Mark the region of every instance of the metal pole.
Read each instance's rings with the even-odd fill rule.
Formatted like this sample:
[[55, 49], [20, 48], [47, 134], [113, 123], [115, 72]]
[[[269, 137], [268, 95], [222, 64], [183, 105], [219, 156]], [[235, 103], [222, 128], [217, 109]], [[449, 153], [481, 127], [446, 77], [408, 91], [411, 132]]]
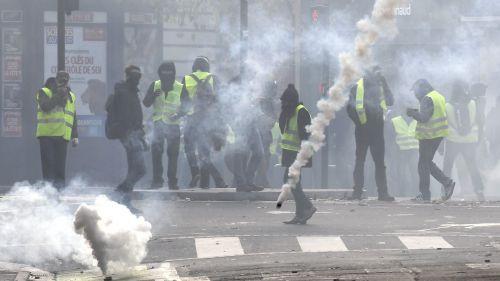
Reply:
[[61, 71], [65, 70], [65, 0], [58, 0], [57, 13], [57, 45], [58, 71]]
[[[321, 184], [322, 188], [328, 188], [329, 162], [330, 138], [330, 126], [325, 127], [325, 145], [323, 146], [321, 160]], [[326, 98], [330, 85], [330, 58], [327, 50], [323, 50], [322, 78], [323, 94]]]
[[246, 0], [240, 0], [240, 40], [241, 44], [240, 65], [240, 75], [244, 77], [245, 69], [245, 62], [247, 57], [248, 41], [248, 1]]

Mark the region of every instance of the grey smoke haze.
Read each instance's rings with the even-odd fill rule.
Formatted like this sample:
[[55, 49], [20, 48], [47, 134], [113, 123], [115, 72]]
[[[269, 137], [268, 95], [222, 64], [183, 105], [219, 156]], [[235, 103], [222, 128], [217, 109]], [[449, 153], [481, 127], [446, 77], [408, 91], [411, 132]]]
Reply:
[[92, 249], [93, 256], [97, 259], [97, 263], [103, 274], [114, 272], [119, 272], [131, 267], [139, 264], [147, 254], [147, 243], [152, 236], [151, 231], [151, 224], [145, 220], [142, 216], [138, 217], [133, 214], [124, 206], [108, 199], [105, 195], [101, 195], [96, 198], [94, 205], [82, 204], [75, 213], [74, 228], [77, 233], [83, 235]]

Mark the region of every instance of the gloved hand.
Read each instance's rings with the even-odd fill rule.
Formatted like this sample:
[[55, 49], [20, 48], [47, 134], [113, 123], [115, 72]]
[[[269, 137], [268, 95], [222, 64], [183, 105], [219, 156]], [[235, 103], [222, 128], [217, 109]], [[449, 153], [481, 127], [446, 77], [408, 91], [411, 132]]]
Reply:
[[79, 143], [79, 139], [77, 138], [73, 138], [71, 142], [72, 143], [72, 147], [77, 147]]
[[406, 112], [407, 114], [407, 116], [411, 117], [415, 117], [418, 112], [418, 110], [413, 108], [407, 108]]
[[161, 95], [161, 90], [155, 90], [153, 93], [153, 94], [155, 98]]

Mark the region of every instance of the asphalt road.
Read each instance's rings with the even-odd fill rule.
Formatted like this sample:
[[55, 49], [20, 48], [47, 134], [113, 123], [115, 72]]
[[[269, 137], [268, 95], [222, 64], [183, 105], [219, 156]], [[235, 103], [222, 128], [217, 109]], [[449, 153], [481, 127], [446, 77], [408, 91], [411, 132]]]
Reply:
[[[396, 203], [382, 203], [372, 200], [359, 202], [329, 201], [315, 201], [319, 212], [305, 225], [285, 225], [281, 222], [292, 217], [294, 205], [290, 201], [280, 210], [276, 210], [273, 202], [221, 202], [155, 201], [141, 200], [134, 203], [144, 211], [144, 217], [153, 224], [153, 238], [148, 245], [149, 251], [143, 266], [120, 276], [113, 276], [113, 280], [327, 280], [500, 280], [500, 203], [451, 202], [444, 204], [416, 204], [402, 199]], [[46, 280], [104, 280], [98, 272], [82, 269], [70, 265], [51, 269], [54, 273]], [[0, 273], [0, 280], [28, 280], [29, 275], [21, 275], [20, 269], [13, 266], [9, 269], [4, 265], [4, 271]], [[75, 209], [79, 202], [72, 202]]]

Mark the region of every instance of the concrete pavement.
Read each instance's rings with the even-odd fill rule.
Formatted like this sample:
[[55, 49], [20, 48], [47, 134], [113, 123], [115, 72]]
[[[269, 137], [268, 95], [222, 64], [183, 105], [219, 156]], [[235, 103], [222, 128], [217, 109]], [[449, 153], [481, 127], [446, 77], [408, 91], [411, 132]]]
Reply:
[[[149, 252], [142, 267], [136, 268], [130, 273], [114, 276], [113, 280], [325, 280], [500, 280], [500, 203], [451, 202], [443, 204], [415, 204], [407, 200], [400, 200], [395, 203], [381, 203], [375, 200], [356, 202], [317, 200], [318, 212], [306, 226], [285, 225], [280, 222], [293, 216], [294, 203], [288, 201], [282, 210], [275, 210], [273, 202], [196, 202], [192, 201], [138, 200], [133, 203], [144, 211], [144, 217], [153, 224], [153, 238], [148, 244]], [[75, 266], [51, 268], [53, 275], [46, 280], [103, 280], [97, 271], [79, 268]], [[0, 273], [0, 280], [11, 280], [16, 271], [12, 268]], [[73, 208], [77, 207], [79, 198], [68, 198]]]

